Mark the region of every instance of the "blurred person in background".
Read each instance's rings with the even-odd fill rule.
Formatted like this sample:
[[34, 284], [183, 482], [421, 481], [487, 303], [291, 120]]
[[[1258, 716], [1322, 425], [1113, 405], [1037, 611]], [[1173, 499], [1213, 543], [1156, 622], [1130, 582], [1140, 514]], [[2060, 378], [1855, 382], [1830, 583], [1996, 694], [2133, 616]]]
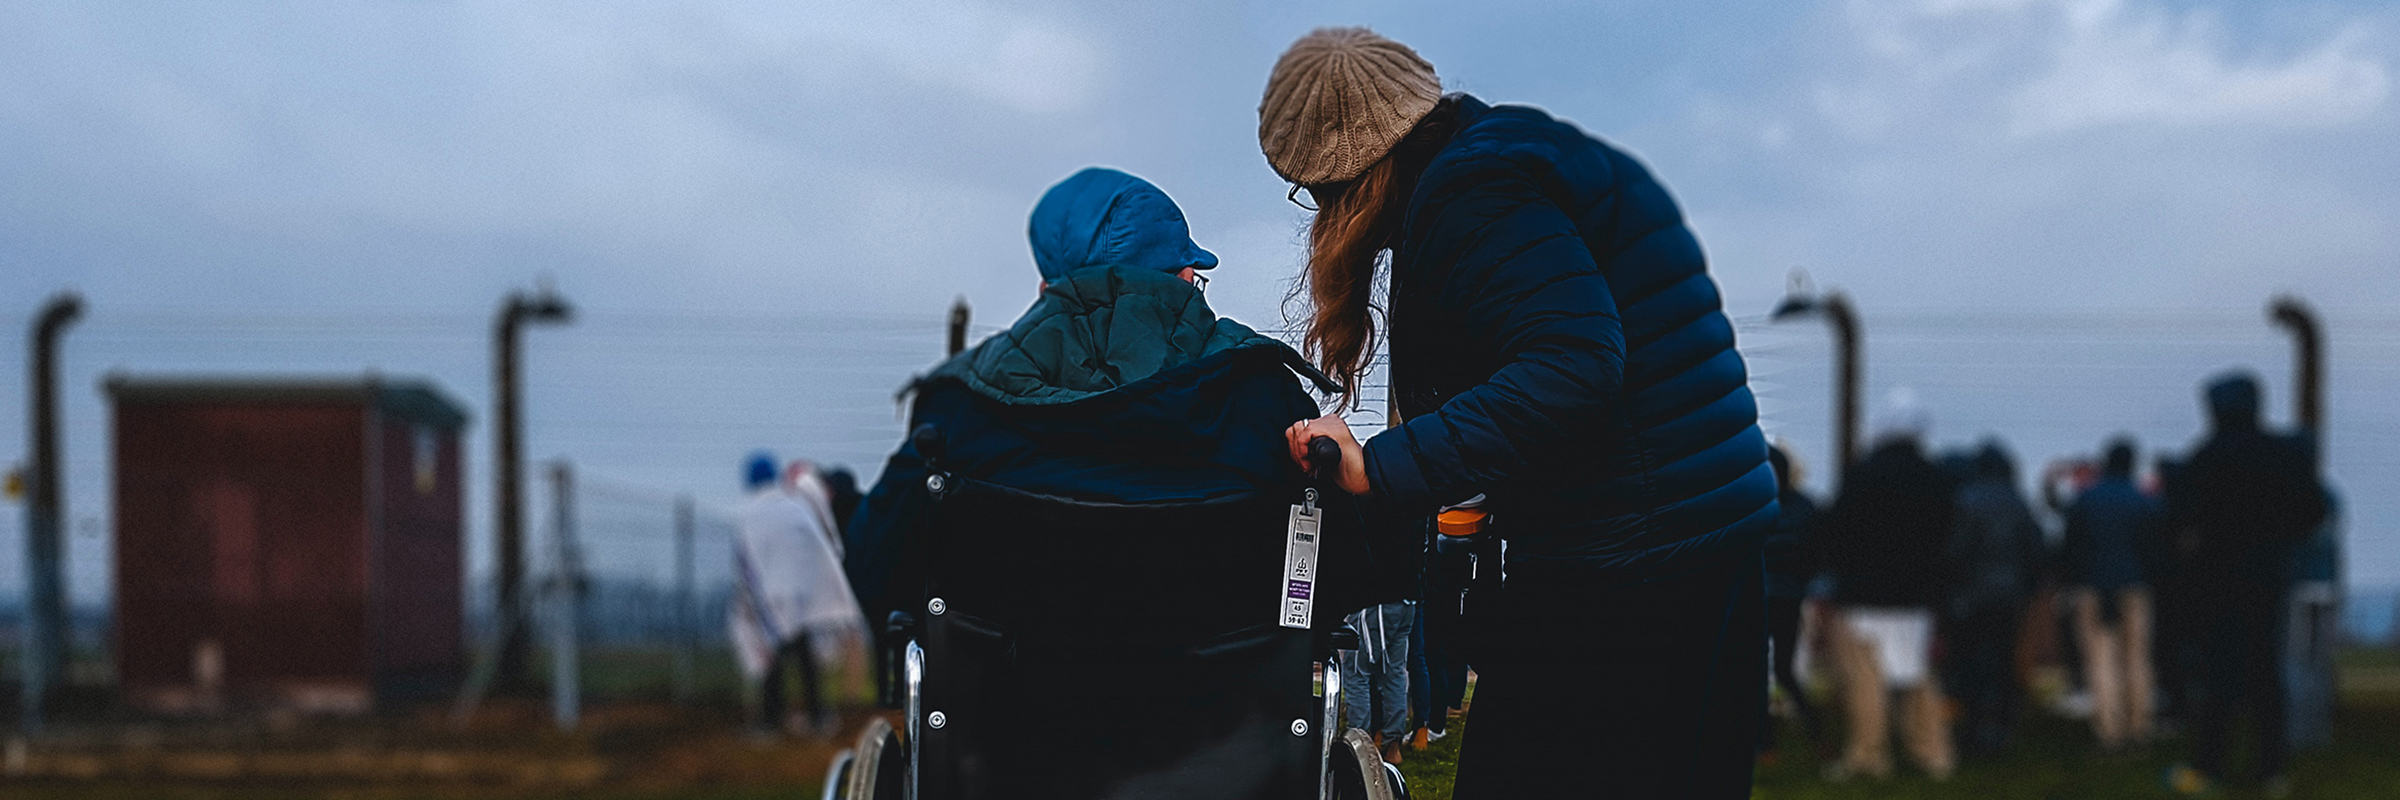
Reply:
[[1469, 672], [1466, 621], [1462, 614], [1467, 589], [1474, 568], [1468, 553], [1472, 543], [1465, 537], [1437, 533], [1426, 550], [1422, 578], [1422, 597], [1418, 605], [1417, 646], [1411, 653], [1425, 662], [1422, 673], [1426, 680], [1420, 690], [1415, 682], [1418, 673], [1412, 672], [1412, 698], [1420, 701], [1416, 739], [1419, 750], [1446, 736], [1448, 713], [1463, 706]]
[[2135, 483], [2136, 448], [2130, 438], [2120, 437], [2108, 445], [2099, 481], [2080, 493], [2065, 510], [2065, 532], [2059, 556], [2064, 594], [2084, 657], [2084, 677], [2093, 701], [2093, 731], [2102, 748], [2113, 751], [2151, 739], [2155, 713], [2151, 641], [2153, 613], [2146, 563], [2157, 561], [2162, 511]]
[[2166, 492], [2167, 524], [2191, 535], [2190, 581], [2197, 588], [2189, 598], [2205, 639], [2204, 686], [2193, 733], [2191, 761], [2169, 770], [2170, 788], [2185, 794], [2205, 794], [2225, 780], [2233, 717], [2248, 705], [2259, 752], [2257, 769], [2268, 795], [2289, 794], [2284, 652], [2293, 548], [2318, 532], [2326, 516], [2326, 491], [2317, 473], [2313, 454], [2305, 444], [2262, 429], [2259, 381], [2244, 372], [2213, 379], [2203, 392], [2213, 428]]
[[[2061, 691], [2052, 699], [2055, 712], [2078, 720], [2091, 717], [2091, 694], [2086, 682], [2082, 642], [2074, 633], [2073, 608], [2056, 580], [2045, 583], [2030, 606], [2021, 645], [2034, 650], [2020, 655], [2021, 663], [2026, 663], [2029, 674], [2055, 664]], [[2079, 456], [2055, 460], [2046, 467], [2039, 481], [2043, 507], [2055, 519], [2063, 520], [2073, 500], [2100, 480], [2101, 464], [2093, 459]]]
[[1959, 579], [1951, 590], [1945, 640], [1949, 643], [1953, 694], [1962, 705], [1963, 750], [1979, 755], [1998, 753], [2006, 744], [2023, 696], [2017, 670], [2017, 647], [2026, 610], [2048, 561], [2045, 536], [2018, 484], [2014, 460], [1999, 442], [1987, 440], [1970, 458], [1967, 476], [1958, 492], [1949, 561]]
[[1342, 691], [1350, 725], [1371, 733], [1385, 761], [1396, 765], [1403, 762], [1402, 747], [1411, 730], [1409, 710], [1412, 691], [1409, 668], [1417, 604], [1409, 600], [1376, 604], [1353, 613], [1347, 621], [1360, 634], [1360, 648], [1341, 659]]
[[2205, 635], [2196, 597], [2209, 589], [2192, 583], [2195, 537], [2186, 523], [2164, 516], [2166, 487], [2180, 483], [2185, 461], [2163, 453], [2154, 459], [2152, 478], [2145, 490], [2161, 510], [2154, 546], [2145, 553], [2144, 569], [2151, 595], [2153, 622], [2151, 649], [2154, 678], [2155, 731], [2162, 737], [2188, 732], [2197, 720], [2204, 673]]
[[1409, 685], [1413, 750], [1423, 750], [1447, 735], [1448, 712], [1462, 702], [1467, 667], [1455, 648], [1456, 629], [1459, 624], [1458, 594], [1451, 592], [1445, 602], [1428, 569], [1423, 596], [1413, 607], [1417, 617], [1411, 633]]
[[1354, 402], [1376, 348], [1376, 291], [1388, 251], [1390, 381], [1404, 421], [1360, 445], [1340, 416], [1326, 415], [1288, 430], [1291, 458], [1302, 462], [1313, 437], [1332, 437], [1342, 448], [1340, 485], [1382, 513], [1414, 518], [1483, 493], [1508, 545], [1506, 586], [1488, 616], [1476, 606], [1477, 716], [1457, 773], [1458, 798], [1513, 798], [1564, 795], [1748, 798], [1767, 672], [1758, 544], [1776, 519], [1775, 486], [1743, 362], [1701, 249], [1668, 191], [1633, 157], [1538, 109], [1443, 93], [1434, 69], [1412, 49], [1361, 28], [1327, 28], [1298, 39], [1275, 63], [1259, 108], [1260, 144], [1270, 166], [1314, 204], [1303, 284], [1310, 303], [1304, 347]]
[[831, 506], [835, 524], [845, 543], [836, 549], [846, 550], [846, 538], [850, 522], [863, 498], [856, 476], [848, 467], [837, 466], [823, 471], [823, 480], [829, 492]]
[[[1771, 677], [1812, 742], [1817, 742], [1821, 729], [1818, 711], [1795, 671], [1795, 659], [1802, 645], [1802, 619], [1807, 589], [1817, 571], [1813, 562], [1818, 545], [1813, 536], [1819, 508], [1801, 488], [1804, 474], [1784, 443], [1778, 442], [1770, 448], [1769, 459], [1778, 476], [1780, 519], [1763, 545], [1766, 615], [1772, 662]], [[1761, 753], [1773, 761], [1777, 728], [1771, 717], [1762, 725]]]
[[1932, 777], [1945, 780], [1955, 770], [1955, 754], [1942, 691], [1930, 665], [1936, 610], [1948, 593], [1949, 582], [1942, 567], [1956, 516], [1956, 481], [1926, 456], [1923, 443], [1930, 417], [1905, 387], [1893, 391], [1881, 413], [1872, 451], [1845, 474], [1840, 492], [1820, 527], [1826, 568], [1834, 580], [1828, 640], [1848, 721], [1848, 739], [1841, 760], [1826, 770], [1836, 780], [1854, 776], [1887, 777], [1892, 773], [1890, 696], [1900, 693], [1900, 733], [1914, 763]]
[[805, 460], [795, 460], [785, 467], [783, 488], [819, 514], [819, 529], [826, 537], [838, 560], [843, 554], [846, 545], [842, 537], [841, 497], [825, 472], [813, 463]]
[[[2287, 638], [2286, 677], [2290, 700], [2287, 722], [2294, 748], [2309, 748], [2330, 742], [2333, 718], [2338, 701], [2339, 667], [2334, 656], [2341, 638], [2343, 507], [2340, 494], [2327, 482], [2325, 496], [2326, 517], [2316, 533], [2303, 540], [2294, 550], [2291, 577], [2291, 635]], [[2312, 437], [2302, 440], [2307, 447], [2316, 447]]]
[[761, 451], [750, 458], [745, 471], [749, 495], [738, 509], [734, 556], [735, 591], [728, 611], [730, 632], [738, 661], [747, 679], [759, 690], [755, 730], [771, 736], [785, 727], [787, 682], [796, 682], [810, 733], [831, 734], [837, 720], [823, 699], [820, 664], [832, 656], [836, 636], [860, 630], [863, 620], [835, 550], [831, 508], [821, 482], [812, 479], [781, 486], [774, 457]]
[[1411, 627], [1407, 662], [1408, 708], [1407, 728], [1411, 731], [1408, 735], [1411, 749], [1423, 751], [1430, 745], [1432, 720], [1428, 718], [1433, 704], [1432, 678], [1425, 650], [1426, 604], [1421, 597], [1419, 602], [1412, 606], [1415, 616]]

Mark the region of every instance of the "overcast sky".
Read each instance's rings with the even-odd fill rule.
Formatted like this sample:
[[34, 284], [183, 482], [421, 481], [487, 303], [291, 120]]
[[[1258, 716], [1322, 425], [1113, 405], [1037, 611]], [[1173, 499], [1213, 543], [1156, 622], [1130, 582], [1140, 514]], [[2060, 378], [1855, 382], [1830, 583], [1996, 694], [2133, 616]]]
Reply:
[[[1209, 296], [1221, 314], [1277, 328], [1303, 219], [1257, 151], [1255, 106], [1275, 55], [1314, 25], [1367, 24], [1419, 50], [1453, 90], [1544, 107], [1645, 158], [1685, 205], [1735, 316], [1756, 317], [1775, 303], [1793, 266], [1853, 295], [1869, 321], [1871, 386], [1914, 385], [1934, 404], [1940, 438], [2006, 434], [2031, 463], [2088, 449], [2117, 429], [2181, 448], [2200, 425], [2191, 390], [2211, 369], [2247, 364], [2288, 392], [2285, 343], [2258, 311], [2278, 291], [2307, 296], [2333, 323], [2333, 472], [2354, 504], [2350, 566], [2360, 583], [2400, 584], [2400, 423], [2400, 10], [2387, 3], [1996, 0], [1777, 2], [1726, 3], [906, 3], [339, 2], [212, 4], [0, 2], [0, 323], [17, 332], [44, 295], [72, 286], [93, 306], [67, 345], [72, 516], [94, 526], [75, 542], [78, 595], [106, 594], [107, 412], [95, 386], [104, 372], [356, 373], [367, 368], [434, 378], [476, 415], [474, 453], [486, 453], [488, 317], [503, 293], [546, 276], [585, 313], [575, 325], [530, 334], [529, 450], [634, 484], [729, 500], [740, 455], [754, 445], [874, 470], [898, 431], [890, 391], [937, 357], [943, 309], [964, 295], [984, 332], [1021, 312], [1034, 291], [1023, 218], [1043, 187], [1085, 165], [1110, 164], [1153, 179], [1183, 204], [1199, 241], [1224, 257]], [[1825, 340], [1814, 328], [1744, 323], [1771, 428], [1823, 453]], [[481, 549], [491, 473], [480, 461], [469, 476]], [[22, 425], [0, 425], [0, 458], [24, 452]], [[22, 375], [22, 345], [0, 349], [0, 374]], [[15, 585], [18, 547], [0, 551], [0, 586]], [[22, 391], [0, 392], [0, 419], [21, 419]]]

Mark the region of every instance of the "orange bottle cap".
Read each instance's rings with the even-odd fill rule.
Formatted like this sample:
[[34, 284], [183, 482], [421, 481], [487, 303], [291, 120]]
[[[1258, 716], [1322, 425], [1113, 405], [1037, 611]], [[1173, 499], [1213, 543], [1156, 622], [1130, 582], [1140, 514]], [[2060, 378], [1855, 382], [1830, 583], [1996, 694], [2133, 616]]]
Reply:
[[1480, 533], [1489, 515], [1480, 508], [1461, 508], [1440, 512], [1437, 516], [1437, 529], [1441, 534], [1453, 536], [1466, 536]]

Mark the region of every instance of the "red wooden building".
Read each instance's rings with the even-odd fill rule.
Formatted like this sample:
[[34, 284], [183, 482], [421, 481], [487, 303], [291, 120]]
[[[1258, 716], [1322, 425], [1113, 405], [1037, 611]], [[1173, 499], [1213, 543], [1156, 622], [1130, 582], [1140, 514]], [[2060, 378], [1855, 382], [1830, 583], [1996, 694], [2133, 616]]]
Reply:
[[454, 690], [462, 671], [462, 409], [428, 383], [371, 376], [325, 381], [110, 378], [106, 386], [113, 405], [117, 669], [127, 702], [150, 711], [183, 712], [262, 706], [357, 713], [384, 702]]

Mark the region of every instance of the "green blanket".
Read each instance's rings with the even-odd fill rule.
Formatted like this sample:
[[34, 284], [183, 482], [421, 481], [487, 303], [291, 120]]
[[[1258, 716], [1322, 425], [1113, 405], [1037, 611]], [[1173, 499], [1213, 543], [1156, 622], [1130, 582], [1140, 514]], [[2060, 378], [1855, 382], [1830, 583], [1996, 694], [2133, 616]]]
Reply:
[[1053, 405], [1069, 403], [1129, 385], [1174, 367], [1233, 350], [1262, 347], [1275, 348], [1286, 363], [1325, 392], [1334, 385], [1285, 344], [1232, 320], [1215, 317], [1196, 287], [1171, 274], [1149, 269], [1112, 266], [1079, 269], [1050, 284], [1033, 307], [1008, 329], [937, 367], [925, 380], [956, 379], [982, 395], [1009, 405]]

